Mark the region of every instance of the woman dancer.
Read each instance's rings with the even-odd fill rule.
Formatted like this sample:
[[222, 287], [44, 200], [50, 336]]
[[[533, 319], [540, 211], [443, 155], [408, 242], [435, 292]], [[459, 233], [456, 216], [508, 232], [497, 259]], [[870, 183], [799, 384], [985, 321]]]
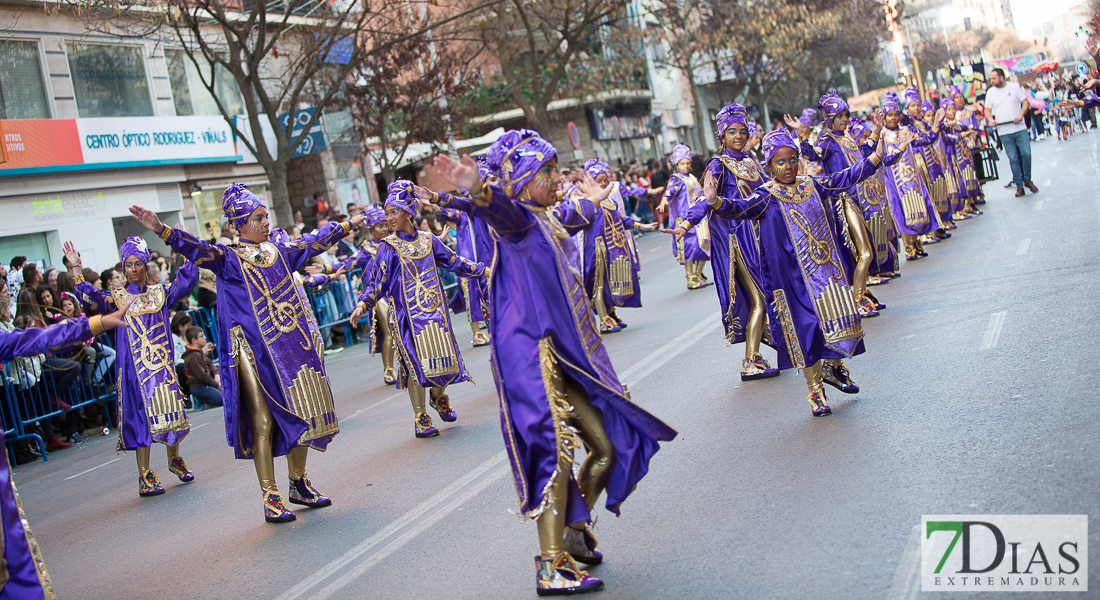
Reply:
[[929, 234], [941, 227], [939, 216], [929, 194], [926, 175], [922, 168], [923, 160], [916, 148], [930, 144], [932, 140], [919, 132], [911, 125], [903, 125], [900, 103], [895, 95], [889, 93], [884, 97], [883, 106], [885, 127], [882, 136], [888, 152], [892, 154], [902, 147], [903, 131], [914, 138], [912, 142], [905, 145], [905, 151], [901, 152], [900, 161], [887, 167], [887, 195], [896, 225], [902, 236], [907, 260], [915, 260], [926, 256], [920, 237]]
[[[603, 557], [590, 530], [591, 512], [602, 492], [607, 491], [606, 508], [618, 515], [622, 503], [648, 471], [648, 463], [658, 449], [658, 442], [672, 440], [677, 432], [631, 402], [611, 365], [592, 314], [570, 233], [591, 219], [590, 201], [577, 202], [559, 211], [548, 210], [557, 200], [557, 154], [554, 146], [531, 130], [508, 131], [490, 147], [489, 160], [500, 179], [500, 185], [482, 185], [474, 161], [465, 156], [460, 162], [442, 155], [434, 160], [444, 178], [472, 192], [472, 211], [491, 225], [498, 236], [498, 254], [489, 285], [492, 362], [500, 400], [502, 427], [522, 513], [538, 523], [540, 554], [535, 557], [536, 591], [541, 596], [601, 590], [603, 582], [577, 567], [574, 560], [597, 565]], [[574, 477], [574, 451], [583, 444], [589, 450], [578, 476]]]
[[[672, 151], [672, 162], [677, 170], [668, 184], [657, 210], [662, 213], [671, 205], [670, 217], [672, 226], [678, 226], [688, 221], [692, 209], [702, 201], [702, 186], [691, 172], [691, 152], [688, 146], [679, 143]], [[705, 215], [697, 227], [687, 226], [688, 232], [682, 239], [673, 239], [673, 255], [685, 268], [688, 290], [703, 288], [713, 284], [703, 273], [704, 266], [710, 257], [710, 230]]]
[[198, 281], [198, 268], [189, 261], [182, 265], [173, 283], [147, 285], [147, 267], [151, 259], [145, 239], [135, 236], [127, 239], [120, 248], [123, 270], [128, 283], [107, 293], [98, 290], [84, 280], [80, 256], [72, 242], [64, 242], [64, 254], [70, 267], [78, 298], [84, 306], [103, 315], [111, 314], [134, 302], [126, 316], [127, 327], [118, 329], [115, 335], [117, 403], [119, 431], [117, 451], [135, 451], [138, 470], [138, 490], [141, 497], [160, 495], [166, 493], [155, 472], [150, 469], [150, 448], [153, 442], [166, 445], [169, 471], [188, 484], [196, 478], [179, 453], [179, 445], [190, 429], [176, 372], [169, 314], [170, 307], [189, 295]]

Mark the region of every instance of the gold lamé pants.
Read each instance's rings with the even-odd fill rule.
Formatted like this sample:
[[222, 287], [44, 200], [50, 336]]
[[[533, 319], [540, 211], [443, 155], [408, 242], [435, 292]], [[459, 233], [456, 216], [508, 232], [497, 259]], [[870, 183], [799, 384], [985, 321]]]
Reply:
[[842, 200], [844, 204], [844, 210], [850, 238], [854, 246], [852, 250], [856, 264], [853, 275], [853, 294], [857, 303], [862, 299], [866, 291], [870, 267], [874, 257], [873, 248], [869, 233], [861, 215], [854, 202], [847, 200]]
[[[596, 502], [606, 486], [616, 462], [614, 448], [604, 429], [602, 415], [591, 403], [586, 391], [578, 384], [565, 376], [559, 365], [555, 362], [552, 368], [551, 380], [556, 393], [564, 395], [572, 409], [568, 418], [568, 424], [575, 428], [588, 453], [580, 471], [577, 482], [590, 510], [594, 509]], [[541, 555], [545, 558], [553, 557], [562, 552], [565, 528], [570, 524], [565, 522], [570, 480], [572, 476], [572, 458], [560, 455], [555, 478], [548, 492], [548, 504], [537, 520]]]
[[[144, 476], [150, 469], [150, 447], [138, 447], [135, 451], [138, 469], [139, 471], [139, 476]], [[179, 444], [172, 446], [166, 446], [167, 456], [169, 460], [179, 456]]]
[[[745, 262], [740, 253], [738, 244], [731, 233], [731, 253], [730, 260], [734, 262], [734, 276], [746, 292], [750, 305], [750, 315], [745, 329], [746, 341], [745, 357], [751, 360], [759, 353], [760, 346], [764, 331], [766, 308], [764, 297], [750, 273]], [[731, 298], [731, 302], [735, 299]]]
[[[237, 355], [238, 394], [242, 410], [240, 414], [249, 416], [252, 424], [252, 452], [254, 464], [262, 492], [278, 492], [275, 480], [272, 438], [275, 426], [274, 419], [264, 397], [257, 372], [243, 350]], [[308, 446], [295, 446], [287, 453], [288, 470], [290, 479], [299, 480], [306, 477], [306, 465]]]
[[[426, 390], [417, 380], [410, 368], [410, 374], [406, 381], [406, 385], [414, 413], [415, 414], [426, 413]], [[437, 399], [445, 393], [445, 387], [430, 387], [430, 394], [433, 400]]]

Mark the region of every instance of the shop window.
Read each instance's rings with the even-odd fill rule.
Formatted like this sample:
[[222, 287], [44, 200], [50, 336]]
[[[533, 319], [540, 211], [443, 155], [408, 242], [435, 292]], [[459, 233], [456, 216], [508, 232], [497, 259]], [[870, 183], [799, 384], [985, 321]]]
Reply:
[[[203, 64], [203, 78], [194, 63], [183, 49], [167, 49], [165, 53], [176, 112], [176, 116], [222, 116], [215, 100], [203, 83], [204, 78], [209, 81], [209, 64]], [[245, 114], [237, 81], [221, 66], [215, 69], [214, 87], [216, 95], [230, 116], [235, 116]]]
[[[48, 246], [46, 233], [33, 233], [5, 236], [0, 237], [0, 261], [7, 265], [14, 256], [26, 256], [29, 262], [36, 263], [42, 267], [52, 265]], [[19, 290], [12, 290], [13, 296]]]
[[50, 119], [50, 112], [43, 77], [37, 41], [0, 41], [0, 119]]
[[154, 116], [148, 81], [146, 75], [143, 48], [130, 46], [91, 44], [73, 44], [69, 50], [68, 57], [79, 114], [82, 117]]

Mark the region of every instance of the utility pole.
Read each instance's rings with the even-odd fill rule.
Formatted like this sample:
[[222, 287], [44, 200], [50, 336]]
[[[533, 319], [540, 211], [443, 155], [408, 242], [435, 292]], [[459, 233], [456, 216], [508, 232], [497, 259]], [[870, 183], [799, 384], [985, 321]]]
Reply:
[[912, 42], [912, 37], [909, 23], [910, 17], [904, 17], [905, 24], [906, 40], [909, 53], [911, 57], [913, 65], [915, 82], [919, 94], [921, 98], [926, 98], [926, 94], [924, 86], [923, 75], [920, 66], [919, 60], [913, 49]]
[[860, 94], [859, 88], [853, 64], [850, 61], [847, 66], [848, 71], [850, 75], [851, 83], [853, 90], [853, 96], [859, 96]]

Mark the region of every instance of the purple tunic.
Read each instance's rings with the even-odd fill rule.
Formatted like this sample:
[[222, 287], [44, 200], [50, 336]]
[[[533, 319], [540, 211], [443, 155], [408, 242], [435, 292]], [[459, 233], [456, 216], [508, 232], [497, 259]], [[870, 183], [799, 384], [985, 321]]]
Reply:
[[420, 231], [415, 234], [396, 233], [382, 240], [363, 293], [358, 300], [370, 313], [379, 299], [386, 298], [390, 308], [391, 331], [400, 338], [400, 343], [395, 345], [399, 361], [398, 389], [403, 388], [407, 377], [412, 376], [424, 387], [441, 387], [469, 380], [453, 331], [437, 269], [442, 268], [464, 277], [482, 277], [485, 267], [482, 263], [474, 263], [457, 255], [435, 236], [428, 232]]
[[914, 119], [911, 126], [931, 141], [927, 144], [913, 144], [918, 150], [918, 163], [922, 162], [928, 177], [926, 181], [929, 190], [932, 203], [943, 222], [951, 219], [951, 205], [948, 197], [950, 185], [945, 167], [945, 158], [941, 139], [938, 131], [932, 131], [929, 125], [923, 121]]
[[[759, 224], [751, 221], [729, 220], [715, 216], [710, 206], [704, 201], [692, 207], [688, 220], [696, 226], [706, 218], [711, 240], [710, 256], [715, 287], [719, 300], [727, 345], [746, 341], [744, 327], [750, 316], [751, 308], [748, 294], [735, 274], [735, 260], [743, 260], [757, 287], [762, 291], [759, 239]], [[732, 199], [742, 199], [751, 196], [768, 178], [763, 168], [749, 155], [724, 150], [719, 158], [708, 162], [706, 168], [713, 173], [719, 196]], [[769, 336], [765, 333], [765, 342], [770, 343]]]
[[[53, 587], [38, 545], [27, 520], [13, 479], [4, 441], [2, 427], [0, 427], [0, 448], [3, 452], [3, 459], [0, 463], [0, 520], [3, 528], [4, 556], [6, 563], [8, 580], [0, 590], [0, 598], [16, 600], [41, 600], [55, 597]], [[0, 333], [0, 363], [7, 363], [18, 357], [28, 357], [46, 353], [57, 353], [77, 348], [94, 337], [89, 328], [88, 319], [81, 317], [43, 329], [35, 328]]]
[[287, 243], [262, 242], [258, 244], [245, 241], [228, 245], [208, 243], [180, 230], [166, 227], [160, 235], [166, 243], [199, 266], [217, 274], [218, 353], [223, 395], [227, 441], [239, 459], [252, 459], [252, 423], [247, 411], [242, 409], [238, 395], [237, 361], [248, 360], [259, 377], [259, 383], [275, 423], [272, 433], [272, 448], [275, 456], [285, 455], [294, 447], [305, 445], [323, 451], [339, 429], [330, 388], [323, 366], [324, 343], [319, 333], [310, 326], [309, 308], [297, 291], [292, 274], [350, 232], [348, 223], [330, 223], [319, 230]]
[[[365, 240], [361, 245], [356, 254], [343, 263], [342, 267], [348, 272], [358, 269], [361, 273], [361, 279], [364, 286], [369, 276], [381, 242], [371, 237]], [[381, 341], [384, 334], [381, 323], [377, 322], [375, 311], [368, 311], [364, 316], [369, 320], [368, 331], [370, 335], [368, 344], [370, 354], [376, 354], [381, 352]]]
[[[683, 225], [689, 227], [692, 210], [699, 204], [704, 205], [702, 187], [698, 180], [690, 173], [686, 175], [678, 172], [672, 176], [662, 198], [668, 201], [670, 218], [670, 224], [674, 227]], [[705, 215], [698, 227], [693, 226], [679, 241], [674, 237], [672, 241], [673, 253], [681, 266], [689, 261], [708, 261], [710, 257], [710, 230]]]
[[[634, 222], [632, 218], [626, 217], [621, 194], [622, 183], [612, 182], [615, 187], [611, 194], [597, 206], [590, 228], [584, 227], [582, 257], [584, 264], [585, 288], [590, 298], [594, 295], [598, 269], [603, 271], [602, 283], [605, 287], [604, 301], [607, 308], [622, 307], [641, 307], [641, 295], [639, 274], [640, 264], [633, 242], [632, 231]], [[627, 195], [636, 195], [641, 188], [627, 189]]]
[[[590, 200], [576, 199], [552, 210], [526, 206], [508, 196], [497, 186], [487, 186], [471, 201], [474, 213], [492, 226], [498, 238], [498, 250], [489, 288], [492, 362], [501, 408], [501, 421], [521, 510], [527, 517], [536, 518], [546, 506], [560, 456], [578, 442], [562, 422], [568, 409], [550, 383], [547, 365], [555, 362], [570, 379], [585, 389], [593, 406], [602, 414], [604, 428], [615, 449], [616, 461], [607, 485], [606, 508], [617, 515], [623, 502], [648, 471], [649, 461], [659, 449], [658, 442], [672, 440], [677, 432], [632, 402], [615, 373], [601, 339], [576, 259], [577, 249], [569, 236], [592, 222], [596, 212]], [[572, 477], [566, 519], [570, 523], [592, 520], [589, 511]]]
[[[887, 177], [886, 186], [887, 196], [896, 226], [902, 234], [921, 235], [930, 233], [940, 226], [938, 216], [932, 202], [921, 166], [920, 152], [914, 148], [931, 144], [933, 140], [909, 126], [910, 130], [917, 134], [916, 138], [904, 152], [896, 163], [886, 168]], [[894, 130], [886, 128], [882, 132], [888, 153], [895, 153], [900, 144], [900, 129]]]
[[969, 129], [957, 123], [945, 124], [941, 136], [944, 142], [948, 164], [951, 166], [953, 185], [949, 192], [950, 198], [953, 203], [953, 209], [957, 211], [963, 208], [965, 200], [970, 197], [969, 182], [972, 178], [976, 185], [976, 177], [971, 153], [966, 145], [962, 134]]
[[181, 266], [176, 280], [167, 285], [159, 284], [144, 287], [130, 282], [125, 288], [115, 289], [108, 296], [80, 278], [75, 288], [77, 297], [84, 306], [105, 315], [115, 312], [133, 297], [135, 301], [125, 315], [126, 325], [115, 330], [117, 404], [119, 428], [118, 450], [131, 450], [150, 446], [154, 442], [175, 446], [190, 432], [175, 369], [173, 343], [170, 327], [169, 308], [191, 293], [198, 280], [198, 268], [189, 260]]
[[745, 199], [719, 197], [719, 203], [712, 209], [722, 218], [756, 220], [760, 222], [764, 293], [771, 305], [771, 333], [778, 349], [778, 369], [801, 368], [815, 364], [818, 360], [850, 357], [863, 352], [861, 319], [843, 265], [839, 258], [839, 249], [826, 216], [826, 199], [870, 176], [877, 167], [877, 162], [865, 158], [851, 168], [821, 177], [799, 176], [793, 185], [783, 185], [773, 180], [759, 187], [755, 194]]
[[[465, 311], [471, 322], [486, 322], [488, 312], [488, 299], [487, 280], [483, 277], [461, 277], [455, 293], [448, 306], [457, 314]], [[475, 228], [474, 220], [480, 221], [484, 227], [484, 222], [456, 209], [441, 207], [438, 215], [441, 220], [455, 226], [457, 244], [456, 251], [458, 255], [470, 261], [491, 264], [488, 260], [481, 260], [478, 251], [482, 249], [479, 232]], [[488, 233], [486, 225], [484, 232]]]

